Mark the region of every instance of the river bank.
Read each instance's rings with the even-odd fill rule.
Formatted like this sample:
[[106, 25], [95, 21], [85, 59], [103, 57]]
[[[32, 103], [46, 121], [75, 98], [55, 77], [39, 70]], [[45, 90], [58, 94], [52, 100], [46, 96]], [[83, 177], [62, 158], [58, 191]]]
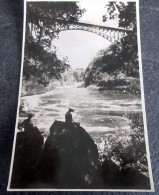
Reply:
[[126, 94], [135, 95], [139, 97], [140, 97], [141, 93], [140, 88], [140, 79], [138, 78], [126, 77], [128, 78], [117, 78], [119, 79], [110, 78], [105, 80], [97, 81], [96, 83], [87, 85], [83, 85], [84, 87], [96, 89], [100, 91], [114, 91], [118, 94]]
[[47, 92], [55, 89], [56, 87], [61, 85], [61, 82], [58, 80], [54, 79], [50, 81], [46, 84], [40, 83], [37, 82], [37, 80], [33, 81], [29, 81], [23, 80], [22, 85], [21, 95], [22, 97], [26, 96], [37, 95], [43, 94]]

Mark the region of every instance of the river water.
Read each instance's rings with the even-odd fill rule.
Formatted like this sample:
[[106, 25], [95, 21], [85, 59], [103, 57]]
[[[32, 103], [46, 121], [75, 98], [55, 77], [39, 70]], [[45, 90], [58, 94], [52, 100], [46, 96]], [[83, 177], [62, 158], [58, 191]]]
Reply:
[[26, 111], [34, 114], [33, 121], [34, 125], [38, 127], [41, 132], [49, 133], [49, 129], [52, 123], [56, 120], [65, 121], [65, 114], [68, 110], [69, 107], [73, 107], [75, 111], [73, 114], [74, 121], [79, 122], [90, 134], [95, 133], [104, 133], [110, 134], [120, 130], [121, 129], [128, 129], [130, 125], [130, 122], [126, 114], [133, 114], [141, 112], [141, 100], [136, 97], [132, 95], [118, 94], [116, 92], [110, 91], [99, 92], [96, 88], [90, 88], [78, 87], [77, 84], [67, 85], [60, 86], [51, 91], [41, 94], [29, 96], [22, 97], [21, 100], [24, 106], [24, 111]]

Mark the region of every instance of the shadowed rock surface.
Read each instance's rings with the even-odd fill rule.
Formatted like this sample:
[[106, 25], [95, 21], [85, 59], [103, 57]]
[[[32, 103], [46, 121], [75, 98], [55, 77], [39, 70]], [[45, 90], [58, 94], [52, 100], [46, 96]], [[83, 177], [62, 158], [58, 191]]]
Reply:
[[35, 173], [37, 170], [37, 166], [42, 149], [42, 146], [44, 142], [44, 138], [43, 137], [40, 133], [38, 129], [35, 127], [31, 129], [29, 130], [31, 131], [18, 132], [17, 135], [15, 151], [14, 158], [13, 169], [11, 183], [11, 188], [28, 188], [28, 186], [36, 181], [35, 174]]
[[59, 121], [55, 121], [50, 128], [50, 134], [46, 140], [45, 145], [43, 137], [36, 127], [27, 131], [17, 133], [17, 137], [16, 144], [11, 184], [11, 188], [28, 189], [94, 189], [149, 189], [150, 185], [149, 178], [134, 170], [129, 164], [122, 167], [118, 166], [111, 159], [105, 158], [104, 162], [99, 162], [98, 150], [96, 145], [88, 133], [77, 123], [68, 123]]
[[105, 184], [106, 185], [109, 186], [109, 189], [150, 189], [150, 182], [149, 178], [133, 168], [130, 164], [125, 165], [122, 167], [118, 166], [110, 159], [105, 159], [105, 160], [102, 164], [100, 174], [101, 172], [101, 176], [103, 183], [103, 187], [106, 188]]
[[47, 139], [45, 143], [44, 148], [39, 164], [39, 173], [38, 177], [43, 183], [44, 187], [49, 185], [53, 187], [68, 188], [93, 188], [97, 187], [98, 183], [98, 152], [97, 147], [92, 139], [89, 135], [80, 125], [76, 123], [68, 124], [64, 122], [55, 121], [50, 128], [50, 135]]

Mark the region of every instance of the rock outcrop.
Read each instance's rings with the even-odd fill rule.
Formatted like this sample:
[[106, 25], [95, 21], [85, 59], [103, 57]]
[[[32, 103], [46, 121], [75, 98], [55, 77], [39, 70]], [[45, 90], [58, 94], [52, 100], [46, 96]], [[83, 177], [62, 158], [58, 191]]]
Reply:
[[39, 165], [39, 169], [40, 171], [38, 176], [43, 183], [44, 187], [49, 185], [53, 187], [63, 188], [67, 189], [67, 188], [71, 189], [76, 188], [76, 189], [87, 188], [92, 188], [96, 187], [97, 183], [98, 173], [98, 152], [97, 147], [92, 139], [89, 135], [80, 125], [76, 123], [68, 124], [64, 122], [55, 121], [50, 129], [50, 135], [47, 139], [45, 143], [44, 148]]
[[93, 140], [90, 136], [79, 124], [75, 123], [68, 124], [64, 122], [55, 121], [50, 128], [50, 135], [43, 146], [43, 138], [39, 131], [35, 127], [33, 130], [25, 132], [18, 132], [17, 136], [15, 152], [13, 170], [12, 178], [11, 183], [11, 188], [28, 189], [35, 188], [35, 189], [42, 188], [48, 189], [50, 188], [79, 189], [98, 188], [99, 184], [98, 169], [99, 164], [98, 161], [98, 152], [97, 147]]
[[39, 156], [41, 155], [43, 143], [44, 143], [44, 138], [36, 127], [32, 127], [34, 128], [27, 130], [29, 131], [18, 132], [17, 135], [15, 150], [14, 159], [12, 176], [11, 181], [11, 188], [21, 188], [19, 189], [27, 188], [35, 182], [36, 182], [35, 174], [37, 170], [37, 165], [39, 161]]
[[77, 123], [68, 123], [59, 121], [55, 121], [50, 128], [50, 133], [44, 145], [44, 139], [39, 130], [35, 127], [27, 131], [17, 133], [17, 137], [15, 151], [11, 184], [11, 188], [18, 189], [150, 189], [149, 178], [134, 170], [132, 166], [128, 166], [129, 164], [122, 167], [118, 165], [110, 159], [106, 158], [103, 162], [99, 162], [98, 151], [97, 147], [90, 135]]

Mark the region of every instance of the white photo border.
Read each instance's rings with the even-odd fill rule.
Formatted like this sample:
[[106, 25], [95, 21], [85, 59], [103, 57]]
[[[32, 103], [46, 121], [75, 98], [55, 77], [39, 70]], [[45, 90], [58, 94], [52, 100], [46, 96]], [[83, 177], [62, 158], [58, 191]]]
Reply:
[[[16, 189], [10, 188], [13, 166], [15, 150], [16, 143], [17, 131], [19, 115], [19, 110], [21, 98], [22, 84], [23, 71], [25, 46], [26, 28], [26, 6], [27, 2], [49, 2], [70, 1], [76, 1], [76, 0], [24, 0], [24, 4], [23, 25], [23, 33], [22, 50], [21, 67], [20, 80], [19, 91], [18, 102], [16, 120], [14, 137], [12, 153], [10, 169], [8, 182], [7, 191], [11, 191], [9, 192], [15, 191], [19, 192], [34, 191], [38, 191], [36, 192], [43, 191], [87, 191], [110, 192], [108, 191], [115, 192], [155, 192], [154, 185], [152, 171], [151, 163], [149, 146], [148, 139], [148, 133], [147, 126], [146, 113], [145, 102], [144, 87], [143, 78], [142, 59], [141, 48], [140, 27], [140, 21], [139, 4], [139, 0], [98, 0], [100, 1], [104, 1], [111, 2], [109, 1], [124, 2], [136, 2], [136, 10], [137, 30], [137, 38], [138, 46], [139, 64], [140, 84], [141, 95], [142, 107], [143, 118], [144, 126], [144, 132], [146, 147], [146, 153], [147, 157], [149, 174], [150, 184], [151, 189], [132, 189], [134, 190], [128, 189]], [[77, 0], [78, 1], [76, 2], [91, 1], [98, 1], [96, 0]]]

